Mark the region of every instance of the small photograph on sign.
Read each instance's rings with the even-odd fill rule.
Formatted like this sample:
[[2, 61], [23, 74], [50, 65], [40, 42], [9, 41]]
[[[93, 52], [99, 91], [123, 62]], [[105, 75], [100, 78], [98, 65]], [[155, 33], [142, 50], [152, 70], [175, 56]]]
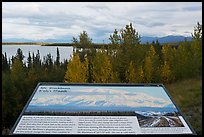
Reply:
[[173, 111], [171, 108], [170, 110], [166, 109], [156, 109], [158, 110], [146, 111], [136, 111], [137, 118], [139, 122], [140, 127], [171, 127], [183, 127], [185, 126], [183, 124], [179, 118], [180, 114], [177, 113], [179, 112]]

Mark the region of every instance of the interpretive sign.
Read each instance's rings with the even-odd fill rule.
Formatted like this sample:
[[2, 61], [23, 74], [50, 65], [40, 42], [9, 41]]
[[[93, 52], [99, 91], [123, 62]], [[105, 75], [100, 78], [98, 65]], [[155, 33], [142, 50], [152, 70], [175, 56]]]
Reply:
[[146, 134], [195, 134], [195, 133], [169, 95], [163, 84], [77, 84], [55, 83], [39, 83], [16, 122], [10, 134], [139, 134], [137, 135]]

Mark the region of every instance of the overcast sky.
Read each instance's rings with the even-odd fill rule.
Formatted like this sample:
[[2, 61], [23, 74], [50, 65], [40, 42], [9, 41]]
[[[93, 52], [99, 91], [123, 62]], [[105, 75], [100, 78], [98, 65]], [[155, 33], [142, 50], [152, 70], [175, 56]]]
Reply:
[[100, 42], [107, 41], [110, 35], [115, 29], [119, 30], [131, 22], [133, 23], [133, 27], [138, 31], [141, 36], [158, 36], [156, 37], [171, 35], [176, 35], [191, 36], [194, 27], [199, 21], [202, 25], [202, 2], [124, 2], [64, 2], [2, 2], [2, 39], [13, 38], [21, 38], [37, 40], [46, 39], [67, 39], [71, 41], [73, 37], [78, 37], [83, 30], [87, 31], [88, 35], [95, 41]]

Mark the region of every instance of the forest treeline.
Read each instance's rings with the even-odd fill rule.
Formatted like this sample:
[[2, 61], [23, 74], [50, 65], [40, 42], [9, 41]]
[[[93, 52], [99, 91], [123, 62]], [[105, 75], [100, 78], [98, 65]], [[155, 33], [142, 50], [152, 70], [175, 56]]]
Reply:
[[83, 51], [76, 50], [68, 64], [64, 79], [64, 82], [69, 82], [82, 83], [86, 82], [93, 83], [118, 83], [116, 82], [125, 83], [167, 83], [187, 78], [196, 76], [201, 75], [202, 69], [202, 26], [198, 23], [194, 29], [194, 33], [192, 34], [193, 40], [189, 42], [188, 41], [180, 42], [178, 46], [164, 45], [160, 45], [159, 41], [144, 44], [140, 44], [140, 37], [137, 31], [133, 27], [131, 23], [119, 31], [115, 29], [114, 33], [110, 35], [110, 39], [111, 43], [109, 47], [105, 49], [97, 49], [92, 47], [91, 39], [85, 31], [82, 32], [79, 37], [79, 43], [76, 37], [72, 40], [77, 44], [86, 45]]
[[40, 42], [2, 42], [2, 45], [39, 45], [44, 44], [48, 44], [50, 43]]
[[21, 49], [18, 49], [16, 55], [11, 58], [13, 59], [8, 59], [6, 53], [2, 53], [2, 128], [11, 128], [34, 90], [38, 82], [59, 82], [82, 83], [164, 83], [164, 84], [178, 81], [184, 79], [200, 76], [202, 73], [202, 26], [198, 22], [192, 33], [192, 41], [188, 41], [180, 42], [178, 46], [162, 45], [157, 41], [152, 43], [140, 44], [140, 36], [131, 23], [119, 31], [115, 29], [113, 33], [109, 38], [110, 42], [109, 46], [104, 48], [97, 48], [93, 46], [92, 40], [88, 35], [86, 31], [84, 31], [79, 35], [79, 39], [73, 37], [73, 43], [81, 48], [74, 48], [73, 54], [70, 60], [64, 60], [64, 62], [60, 62], [60, 54], [57, 47], [57, 55], [56, 59], [53, 59], [51, 54], [47, 54], [41, 61], [39, 51], [35, 54], [30, 52], [26, 63], [23, 62], [24, 56]]

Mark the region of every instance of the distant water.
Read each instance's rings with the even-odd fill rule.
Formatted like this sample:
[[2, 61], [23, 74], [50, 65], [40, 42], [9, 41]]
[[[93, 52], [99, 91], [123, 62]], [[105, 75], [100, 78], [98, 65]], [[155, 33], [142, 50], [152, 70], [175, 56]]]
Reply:
[[[22, 50], [24, 57], [25, 55], [24, 62], [27, 62], [28, 54], [29, 56], [29, 50], [32, 58], [33, 51], [35, 55], [37, 54], [37, 50], [39, 50], [41, 61], [43, 61], [43, 57], [50, 53], [54, 61], [55, 59], [56, 61], [57, 51], [57, 46], [48, 46], [32, 45], [2, 45], [2, 51], [3, 55], [6, 51], [7, 56], [7, 59], [12, 58], [12, 56], [15, 56], [17, 52], [18, 47], [19, 48]], [[73, 51], [73, 47], [69, 46], [70, 47], [58, 46], [59, 51], [60, 55], [60, 62], [64, 62], [65, 59], [69, 60], [71, 58], [70, 55], [72, 55]]]

